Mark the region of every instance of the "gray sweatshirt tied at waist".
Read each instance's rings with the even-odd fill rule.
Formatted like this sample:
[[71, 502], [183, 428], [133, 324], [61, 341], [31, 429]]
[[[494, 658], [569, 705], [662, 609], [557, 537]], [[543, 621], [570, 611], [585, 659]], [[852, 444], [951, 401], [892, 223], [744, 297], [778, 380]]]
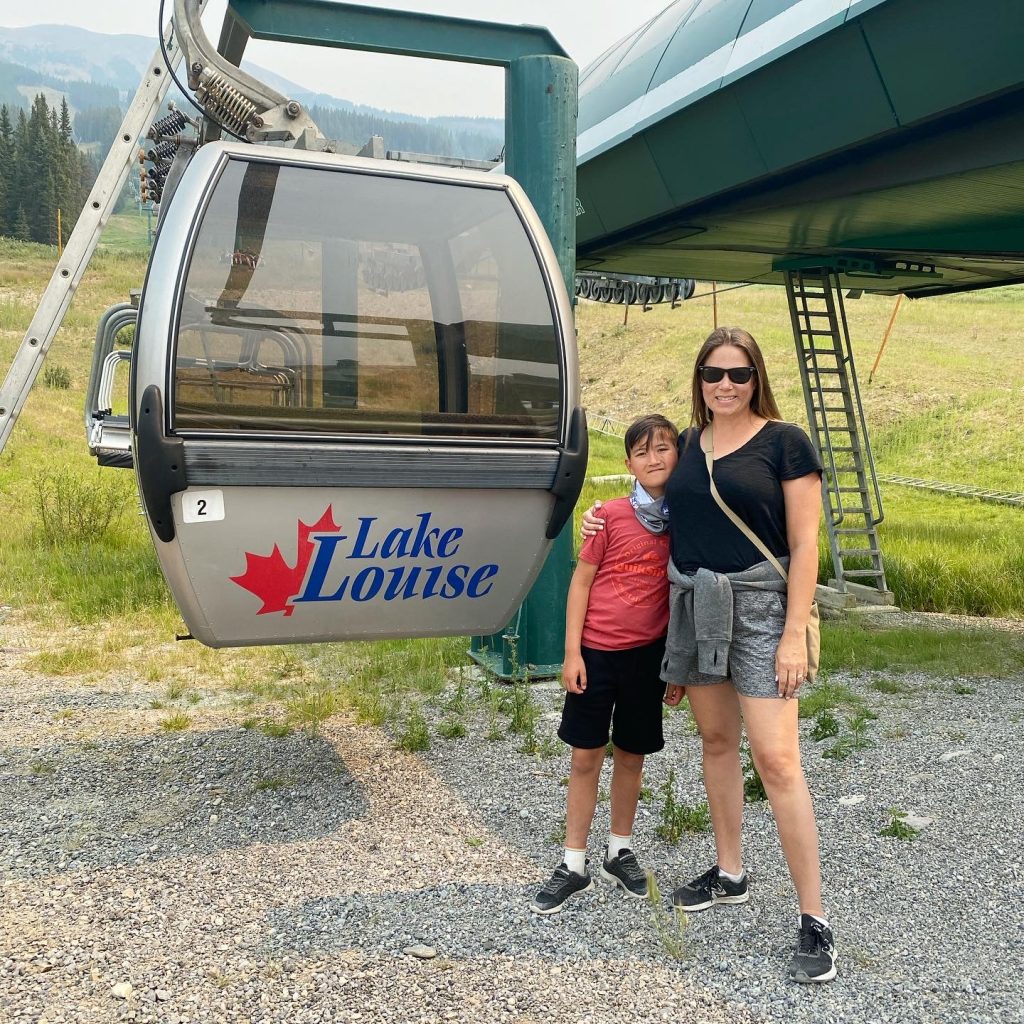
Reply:
[[[702, 568], [692, 575], [681, 574], [670, 557], [668, 565], [670, 616], [662, 675], [667, 678], [665, 670], [674, 664], [691, 664], [696, 650], [698, 672], [725, 678], [728, 673], [728, 658], [733, 629], [733, 590], [759, 590], [786, 593], [787, 585], [769, 561], [763, 561], [743, 571], [731, 573], [718, 573]], [[686, 679], [668, 678], [670, 682], [685, 684]], [[788, 556], [779, 561], [788, 569]]]

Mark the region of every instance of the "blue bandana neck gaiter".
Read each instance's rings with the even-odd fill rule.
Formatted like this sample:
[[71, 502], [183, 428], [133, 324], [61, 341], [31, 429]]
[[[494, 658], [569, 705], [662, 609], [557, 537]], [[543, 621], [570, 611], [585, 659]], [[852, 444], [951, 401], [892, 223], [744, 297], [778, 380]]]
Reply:
[[661, 534], [667, 529], [669, 516], [669, 508], [664, 498], [652, 498], [638, 481], [635, 481], [633, 489], [629, 497], [630, 503], [640, 523], [652, 534]]

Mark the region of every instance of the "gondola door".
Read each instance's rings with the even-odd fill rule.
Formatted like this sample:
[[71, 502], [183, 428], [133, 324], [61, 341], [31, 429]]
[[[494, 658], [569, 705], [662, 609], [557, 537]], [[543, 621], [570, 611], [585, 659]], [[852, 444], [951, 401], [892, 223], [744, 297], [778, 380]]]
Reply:
[[198, 150], [164, 212], [142, 298], [132, 377], [134, 462], [160, 564], [187, 625], [194, 637], [214, 647], [343, 639], [492, 633], [505, 624], [527, 592], [579, 493], [586, 462], [586, 432], [578, 398], [571, 308], [553, 252], [528, 201], [514, 181], [496, 176], [214, 142]]

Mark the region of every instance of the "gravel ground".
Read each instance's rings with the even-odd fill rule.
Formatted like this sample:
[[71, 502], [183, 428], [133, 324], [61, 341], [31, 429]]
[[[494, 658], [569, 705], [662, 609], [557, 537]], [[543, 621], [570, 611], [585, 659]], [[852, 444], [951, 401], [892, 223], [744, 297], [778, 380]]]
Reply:
[[[398, 751], [388, 733], [334, 716], [319, 736], [271, 737], [238, 724], [244, 712], [218, 692], [203, 693], [188, 732], [163, 733], [151, 704], [166, 688], [129, 675], [93, 680], [48, 678], [22, 670], [27, 653], [0, 623], [0, 878], [0, 1021], [65, 1022], [146, 1021], [579, 1022], [663, 1021], [1024, 1022], [1024, 741], [1024, 680], [954, 680], [910, 675], [884, 677], [901, 691], [878, 693], [879, 676], [833, 677], [865, 697], [879, 716], [867, 729], [872, 744], [839, 761], [820, 757], [835, 740], [804, 740], [806, 766], [821, 825], [826, 896], [839, 947], [841, 975], [830, 985], [801, 988], [784, 979], [795, 933], [795, 903], [766, 804], [748, 805], [745, 831], [752, 897], [747, 906], [716, 909], [689, 920], [679, 959], [659, 939], [653, 909], [604, 886], [575, 899], [561, 915], [539, 920], [527, 911], [531, 895], [559, 860], [568, 756], [552, 742], [561, 690], [541, 683], [530, 691], [543, 712], [536, 730], [549, 756], [521, 754], [521, 736], [490, 740], [483, 700], [470, 701], [465, 739], [433, 739], [431, 749], [417, 756]], [[681, 711], [667, 722], [668, 748], [647, 763], [651, 798], [642, 803], [636, 831], [638, 853], [666, 890], [712, 863], [711, 835], [693, 834], [670, 846], [655, 836], [667, 768], [675, 767], [677, 798], [701, 801], [698, 743]], [[922, 830], [912, 841], [879, 836], [892, 807], [906, 811]], [[600, 802], [591, 849], [595, 858], [607, 828], [608, 804]], [[472, 698], [481, 686], [469, 668], [462, 685]], [[440, 706], [426, 711], [435, 724], [445, 715]]]

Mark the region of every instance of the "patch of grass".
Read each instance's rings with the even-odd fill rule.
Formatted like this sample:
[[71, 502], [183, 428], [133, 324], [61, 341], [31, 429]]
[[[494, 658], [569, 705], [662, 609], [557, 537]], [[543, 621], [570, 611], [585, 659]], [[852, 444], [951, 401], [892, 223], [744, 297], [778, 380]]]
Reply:
[[419, 752], [428, 750], [430, 746], [430, 733], [428, 723], [419, 707], [413, 707], [407, 715], [403, 728], [396, 743], [399, 748], [409, 752]]
[[909, 841], [914, 839], [920, 834], [920, 830], [916, 829], [905, 822], [906, 812], [891, 807], [888, 811], [891, 820], [877, 833], [881, 836], [895, 838], [900, 840]]
[[437, 729], [439, 735], [443, 738], [450, 740], [460, 738], [464, 738], [467, 734], [467, 729], [464, 723], [458, 719], [448, 718], [441, 722]]
[[484, 839], [476, 836], [465, 837], [465, 844], [476, 849], [484, 844]]
[[693, 806], [678, 802], [675, 793], [675, 769], [670, 767], [667, 777], [661, 788], [662, 803], [659, 813], [659, 821], [655, 828], [655, 833], [668, 843], [677, 844], [685, 833], [706, 832], [711, 828], [710, 812], [706, 803], [701, 803]]
[[276, 791], [285, 788], [291, 784], [292, 780], [282, 776], [270, 776], [259, 779], [254, 785], [254, 789], [259, 792], [268, 791]]
[[41, 758], [37, 758], [30, 762], [30, 769], [33, 774], [39, 776], [50, 775], [56, 773], [56, 765], [52, 762]]
[[332, 690], [307, 688], [287, 701], [286, 708], [289, 722], [311, 734], [318, 734], [324, 722], [334, 714], [336, 709], [336, 697]]
[[81, 675], [102, 670], [108, 663], [103, 651], [93, 644], [72, 644], [52, 650], [45, 650], [29, 659], [27, 663], [30, 669], [47, 675], [58, 676]]
[[868, 684], [871, 688], [879, 692], [889, 694], [898, 694], [911, 692], [909, 687], [897, 680], [884, 678], [873, 680]]
[[863, 700], [848, 685], [830, 682], [827, 678], [820, 677], [811, 687], [806, 687], [800, 692], [798, 713], [800, 718], [815, 718], [824, 711], [831, 711], [844, 707], [863, 707]]
[[259, 724], [260, 719], [251, 716], [244, 719], [239, 723], [241, 728], [245, 730], [250, 730], [256, 728]]
[[72, 382], [70, 370], [65, 366], [61, 364], [50, 364], [45, 369], [43, 375], [43, 382], [46, 387], [57, 390], [66, 390], [70, 389]]
[[294, 728], [289, 722], [266, 719], [260, 723], [260, 728], [263, 733], [269, 737], [274, 738], [285, 738], [293, 733]]
[[[944, 676], [1009, 678], [1024, 672], [1024, 648], [1019, 635], [1000, 630], [979, 628], [948, 628], [925, 626], [908, 626], [897, 628], [870, 625], [862, 621], [833, 620], [822, 624], [822, 664], [830, 670], [917, 671]], [[803, 716], [806, 698], [802, 698], [800, 711]]]
[[192, 720], [188, 714], [182, 711], [174, 711], [159, 722], [159, 727], [162, 731], [170, 732], [185, 731], [190, 725]]

